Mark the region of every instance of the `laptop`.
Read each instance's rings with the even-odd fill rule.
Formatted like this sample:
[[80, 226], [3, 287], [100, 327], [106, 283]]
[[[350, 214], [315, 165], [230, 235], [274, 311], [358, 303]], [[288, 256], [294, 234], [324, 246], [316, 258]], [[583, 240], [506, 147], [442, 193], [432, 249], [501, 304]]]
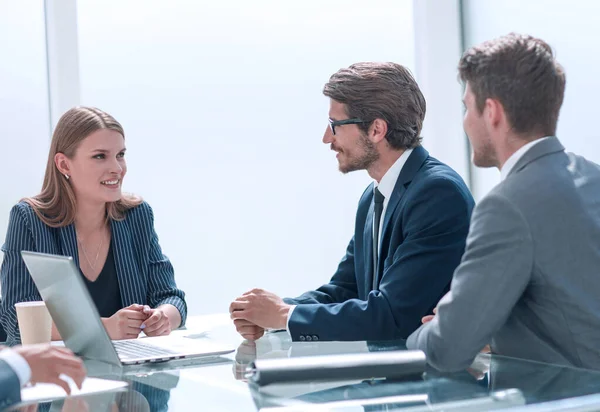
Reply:
[[115, 341], [111, 341], [105, 329], [95, 305], [83, 281], [79, 270], [71, 257], [23, 251], [21, 255], [39, 291], [66, 346], [82, 358], [100, 361], [119, 366], [168, 361], [178, 359], [217, 356], [233, 352], [235, 350], [232, 346], [206, 340], [198, 340], [182, 337], [149, 337]]

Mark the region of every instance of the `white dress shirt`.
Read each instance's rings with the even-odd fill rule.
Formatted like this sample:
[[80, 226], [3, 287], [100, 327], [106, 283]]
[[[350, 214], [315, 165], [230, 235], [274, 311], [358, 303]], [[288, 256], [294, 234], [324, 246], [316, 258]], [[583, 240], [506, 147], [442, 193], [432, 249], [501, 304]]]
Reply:
[[13, 350], [7, 348], [0, 351], [0, 360], [4, 361], [14, 370], [18, 377], [20, 382], [21, 388], [30, 381], [31, 377], [31, 369], [28, 363], [23, 357]]
[[[388, 170], [382, 178], [380, 182], [374, 181], [374, 187], [377, 187], [384, 197], [383, 208], [380, 223], [378, 245], [379, 245], [378, 254], [379, 255], [381, 244], [382, 229], [385, 218], [388, 203], [402, 169], [413, 150], [414, 149], [409, 149], [404, 152]], [[375, 229], [373, 225], [373, 234]]]
[[[383, 225], [388, 203], [402, 169], [413, 150], [412, 148], [404, 151], [403, 153], [387, 171], [382, 178], [380, 182], [374, 181], [374, 188], [377, 187], [384, 197], [383, 207], [379, 230], [379, 241], [381, 238]], [[296, 305], [290, 307], [287, 317], [286, 328], [289, 335], [289, 322]], [[378, 242], [379, 246], [378, 255], [381, 247], [381, 242]], [[373, 235], [374, 233], [374, 221], [373, 223]]]
[[501, 181], [504, 181], [510, 172], [514, 167], [520, 158], [531, 148], [540, 142], [546, 139], [548, 137], [543, 137], [529, 142], [520, 148], [508, 158], [504, 164], [501, 168]]

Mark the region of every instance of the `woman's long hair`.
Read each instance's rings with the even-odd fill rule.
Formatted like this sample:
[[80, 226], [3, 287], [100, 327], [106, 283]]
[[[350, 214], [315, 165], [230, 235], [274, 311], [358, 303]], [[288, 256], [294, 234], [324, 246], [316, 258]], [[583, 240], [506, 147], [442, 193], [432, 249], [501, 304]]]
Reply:
[[[76, 107], [67, 111], [60, 119], [54, 131], [49, 152], [46, 170], [41, 193], [33, 197], [22, 199], [31, 205], [38, 217], [47, 225], [51, 227], [62, 227], [70, 225], [75, 219], [77, 203], [75, 194], [68, 179], [60, 173], [55, 164], [55, 157], [56, 153], [62, 153], [69, 158], [73, 157], [81, 141], [97, 130], [108, 129], [118, 132], [124, 137], [123, 127], [110, 115], [96, 108], [86, 107]], [[107, 202], [106, 207], [107, 219], [124, 220], [126, 210], [139, 205], [142, 201], [140, 197], [129, 194], [123, 194], [120, 200], [113, 202]]]

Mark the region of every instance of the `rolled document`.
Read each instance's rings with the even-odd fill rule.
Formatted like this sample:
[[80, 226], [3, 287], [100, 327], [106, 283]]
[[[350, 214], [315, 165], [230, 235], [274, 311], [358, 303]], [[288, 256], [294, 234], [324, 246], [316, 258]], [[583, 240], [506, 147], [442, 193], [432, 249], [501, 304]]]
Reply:
[[266, 359], [258, 359], [249, 364], [246, 376], [249, 381], [261, 386], [277, 383], [289, 383], [350, 380], [380, 378], [400, 378], [413, 375], [420, 375], [425, 371], [426, 361], [425, 353], [418, 350], [402, 350], [367, 353], [304, 357], [292, 358]]

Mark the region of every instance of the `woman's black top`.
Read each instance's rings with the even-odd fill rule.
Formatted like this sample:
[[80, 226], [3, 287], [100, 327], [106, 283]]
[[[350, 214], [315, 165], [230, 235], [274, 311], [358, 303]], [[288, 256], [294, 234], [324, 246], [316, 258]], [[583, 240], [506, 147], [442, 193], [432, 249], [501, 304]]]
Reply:
[[113, 246], [111, 242], [105, 263], [97, 279], [93, 282], [89, 281], [81, 272], [84, 282], [96, 306], [101, 317], [105, 318], [110, 317], [119, 310], [122, 309], [121, 295], [114, 261]]

